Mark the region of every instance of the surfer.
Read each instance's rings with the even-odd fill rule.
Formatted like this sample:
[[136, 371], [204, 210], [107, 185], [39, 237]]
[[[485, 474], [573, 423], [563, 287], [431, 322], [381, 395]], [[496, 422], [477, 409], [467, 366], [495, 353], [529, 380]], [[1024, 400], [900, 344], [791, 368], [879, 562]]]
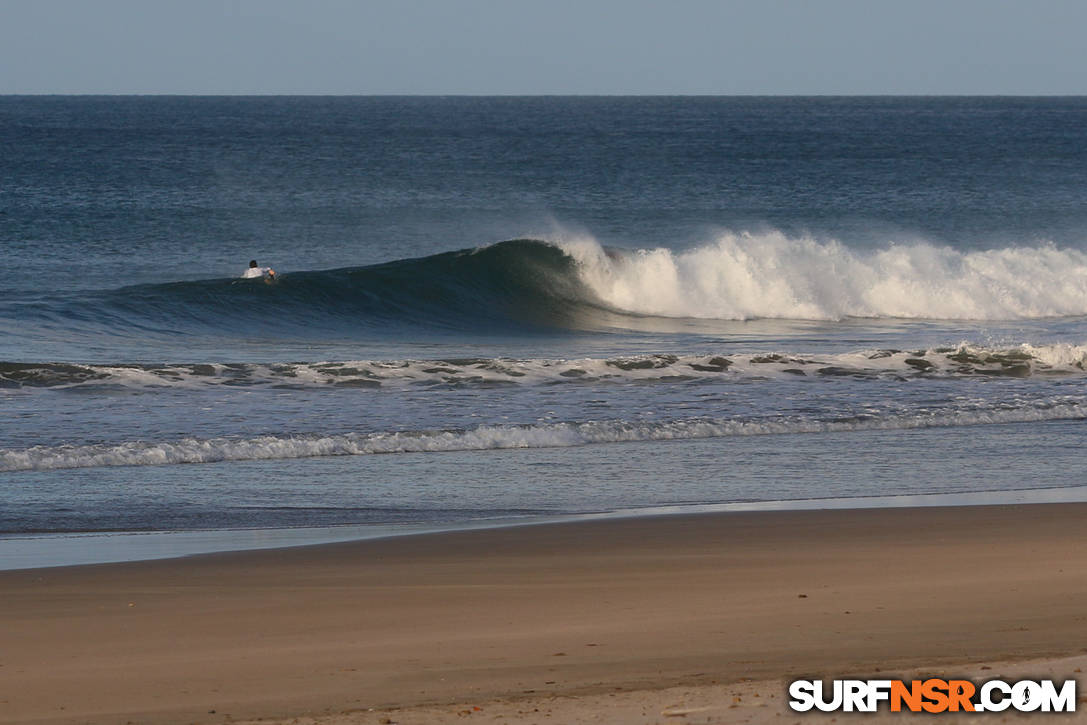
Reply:
[[275, 280], [276, 274], [274, 270], [268, 267], [260, 267], [256, 260], [251, 260], [248, 267], [243, 274], [242, 278], [247, 278], [265, 277], [270, 280]]

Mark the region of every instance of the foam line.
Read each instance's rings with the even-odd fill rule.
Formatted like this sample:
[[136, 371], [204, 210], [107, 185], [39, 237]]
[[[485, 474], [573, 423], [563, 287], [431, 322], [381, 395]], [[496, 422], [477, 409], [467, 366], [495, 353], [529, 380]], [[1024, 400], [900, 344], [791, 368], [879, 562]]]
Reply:
[[473, 429], [313, 436], [265, 436], [241, 440], [188, 438], [167, 442], [134, 441], [116, 445], [59, 446], [0, 451], [0, 471], [27, 471], [110, 466], [161, 465], [333, 456], [534, 448], [556, 448], [620, 442], [714, 438], [735, 436], [887, 430], [1063, 420], [1087, 417], [1087, 403], [1064, 399], [1015, 408], [976, 408], [943, 412], [922, 412], [882, 417], [855, 417], [833, 420], [786, 418], [744, 420], [730, 419], [694, 419], [656, 422], [596, 421], [517, 426], [481, 426]]
[[879, 349], [830, 354], [776, 352], [690, 355], [650, 354], [610, 358], [555, 359], [513, 359], [497, 358], [383, 361], [374, 360], [298, 363], [203, 363], [176, 365], [125, 365], [57, 363], [0, 363], [0, 388], [51, 388], [111, 386], [150, 390], [173, 387], [242, 386], [273, 386], [297, 388], [362, 388], [375, 390], [425, 386], [463, 386], [606, 383], [610, 382], [697, 379], [730, 380], [853, 375], [863, 377], [898, 379], [905, 377], [1014, 377], [1083, 375], [1087, 366], [1087, 345], [1059, 344], [997, 347], [963, 343], [953, 347], [918, 350]]

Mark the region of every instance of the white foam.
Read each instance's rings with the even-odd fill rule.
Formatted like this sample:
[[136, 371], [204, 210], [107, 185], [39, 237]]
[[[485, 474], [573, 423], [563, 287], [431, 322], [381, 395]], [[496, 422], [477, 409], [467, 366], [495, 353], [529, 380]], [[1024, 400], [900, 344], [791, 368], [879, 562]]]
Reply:
[[604, 303], [622, 311], [657, 316], [739, 320], [758, 318], [837, 320], [849, 317], [978, 320], [1002, 320], [1087, 315], [1087, 252], [1046, 246], [964, 252], [920, 242], [868, 250], [854, 249], [833, 241], [788, 237], [778, 232], [759, 234], [724, 234], [713, 243], [678, 253], [664, 248], [611, 254], [591, 239], [564, 240], [558, 245], [576, 260], [582, 280]]
[[1066, 343], [1036, 346], [1024, 343], [1021, 348], [1024, 352], [1036, 360], [1054, 368], [1065, 369], [1077, 368], [1084, 369], [1087, 365], [1087, 345], [1077, 345]]
[[410, 386], [489, 385], [523, 385], [609, 381], [613, 382], [688, 379], [792, 378], [797, 372], [810, 376], [821, 374], [827, 367], [835, 374], [910, 376], [966, 376], [1002, 374], [1011, 367], [1020, 376], [1056, 374], [1083, 375], [1087, 367], [1087, 346], [1064, 343], [997, 347], [961, 342], [957, 346], [918, 351], [868, 350], [829, 354], [755, 352], [689, 355], [646, 354], [613, 358], [422, 360], [381, 361], [371, 360], [278, 364], [234, 364], [214, 363], [149, 367], [97, 365], [67, 365], [58, 373], [43, 364], [38, 385], [55, 388], [103, 385], [152, 390], [164, 387], [248, 386], [328, 387], [343, 386], [391, 390]]
[[184, 464], [311, 457], [530, 448], [554, 448], [622, 442], [693, 439], [736, 436], [885, 430], [1049, 421], [1087, 417], [1087, 402], [1065, 399], [1017, 407], [974, 407], [962, 410], [831, 420], [784, 418], [746, 420], [734, 419], [696, 419], [655, 422], [599, 421], [518, 426], [482, 426], [468, 430], [397, 432], [319, 436], [264, 436], [248, 439], [184, 439], [168, 442], [131, 442], [115, 445], [36, 447], [18, 450], [0, 450], [0, 472], [114, 466]]

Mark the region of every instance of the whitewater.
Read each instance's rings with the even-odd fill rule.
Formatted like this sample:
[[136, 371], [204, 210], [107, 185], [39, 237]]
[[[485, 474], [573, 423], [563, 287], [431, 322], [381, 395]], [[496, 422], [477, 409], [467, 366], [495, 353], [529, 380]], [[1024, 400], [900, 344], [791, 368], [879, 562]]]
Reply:
[[871, 249], [851, 249], [834, 240], [820, 241], [811, 237], [791, 238], [779, 232], [724, 234], [713, 243], [680, 251], [663, 248], [610, 252], [594, 240], [572, 240], [558, 245], [576, 261], [578, 276], [597, 298], [620, 311], [644, 315], [741, 320], [767, 318], [810, 320], [839, 320], [850, 317], [962, 320], [1005, 320], [1087, 315], [1087, 252], [1048, 245], [965, 251], [920, 241]]
[[541, 448], [562, 448], [595, 444], [751, 436], [929, 428], [1087, 419], [1087, 395], [1080, 399], [1037, 400], [1026, 406], [977, 407], [958, 411], [929, 411], [899, 416], [857, 416], [839, 420], [814, 420], [780, 418], [768, 420], [677, 420], [660, 423], [640, 423], [621, 421], [597, 421], [529, 426], [482, 426], [471, 430], [425, 431], [297, 437], [266, 436], [247, 440], [211, 439], [207, 440], [189, 439], [159, 443], [133, 442], [117, 445], [37, 447], [21, 451], [0, 451], [0, 471], [47, 470], [91, 467], [184, 464], [358, 455]]

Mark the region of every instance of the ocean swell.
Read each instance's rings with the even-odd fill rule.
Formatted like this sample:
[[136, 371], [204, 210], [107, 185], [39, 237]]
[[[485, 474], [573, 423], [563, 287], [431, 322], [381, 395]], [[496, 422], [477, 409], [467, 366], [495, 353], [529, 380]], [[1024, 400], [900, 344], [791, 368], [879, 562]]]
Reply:
[[0, 323], [7, 316], [16, 326], [34, 323], [58, 331], [70, 329], [97, 334], [159, 335], [226, 334], [242, 338], [264, 336], [274, 339], [304, 338], [308, 336], [353, 335], [363, 332], [394, 333], [421, 329], [479, 333], [510, 332], [541, 327], [577, 327], [579, 313], [592, 307], [592, 296], [573, 269], [574, 261], [555, 245], [530, 240], [514, 240], [492, 245], [375, 265], [318, 271], [282, 271], [275, 282], [259, 279], [214, 279], [130, 286], [90, 293], [69, 293], [0, 305]]

